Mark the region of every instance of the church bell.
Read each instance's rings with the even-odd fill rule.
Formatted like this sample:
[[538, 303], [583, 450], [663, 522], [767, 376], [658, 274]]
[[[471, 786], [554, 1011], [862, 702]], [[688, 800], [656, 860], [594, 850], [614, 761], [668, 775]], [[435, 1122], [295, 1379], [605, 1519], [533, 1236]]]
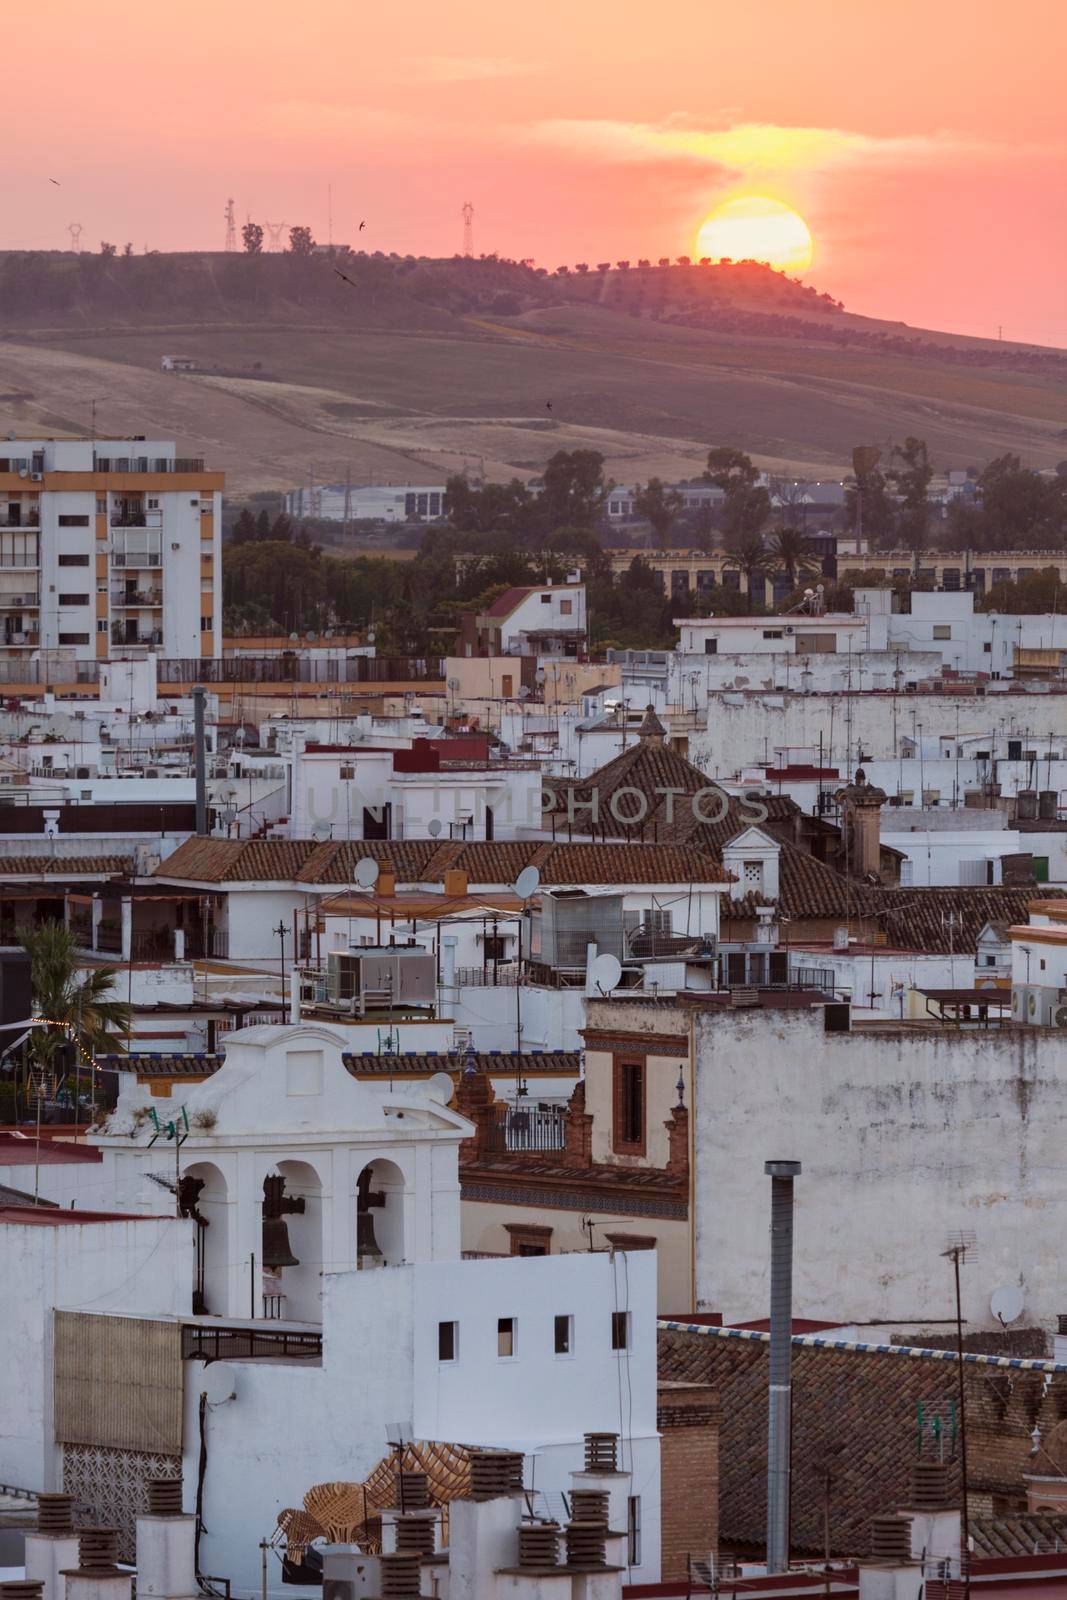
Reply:
[[305, 1212], [304, 1197], [290, 1198], [284, 1195], [285, 1179], [283, 1175], [271, 1175], [264, 1179], [264, 1191], [262, 1232], [263, 1266], [265, 1270], [275, 1270], [300, 1264], [291, 1249], [285, 1215]]
[[371, 1190], [371, 1168], [363, 1169], [357, 1180], [357, 1266], [364, 1270], [384, 1266], [385, 1258], [377, 1242], [374, 1229], [374, 1220], [371, 1208], [384, 1206], [385, 1194]]

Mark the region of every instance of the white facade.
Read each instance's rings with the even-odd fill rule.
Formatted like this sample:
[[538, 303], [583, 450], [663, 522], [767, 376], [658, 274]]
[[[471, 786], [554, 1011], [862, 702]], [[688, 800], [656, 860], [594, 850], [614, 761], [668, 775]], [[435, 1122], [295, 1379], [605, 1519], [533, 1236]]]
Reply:
[[506, 616], [492, 619], [499, 627], [500, 637], [499, 653], [507, 655], [534, 654], [550, 659], [556, 652], [549, 648], [540, 636], [547, 633], [565, 640], [569, 635], [576, 651], [587, 630], [586, 590], [583, 583], [564, 583], [533, 590]]
[[172, 442], [153, 440], [79, 440], [19, 439], [0, 443], [9, 453], [0, 463], [0, 526], [0, 649], [9, 654], [38, 649], [61, 652], [73, 660], [97, 660], [117, 649], [157, 649], [170, 658], [219, 654], [221, 643], [221, 495], [217, 475], [205, 475], [202, 462], [182, 460]]
[[445, 513], [445, 488], [444, 484], [430, 485], [351, 484], [347, 486], [343, 483], [293, 489], [286, 494], [286, 512], [294, 519], [309, 518], [337, 521], [369, 520], [399, 523], [440, 519]]
[[683, 655], [784, 655], [801, 656], [824, 653], [845, 654], [884, 650], [886, 646], [885, 631], [880, 619], [841, 614], [815, 616], [719, 617], [674, 619], [679, 632], [678, 652]]
[[944, 1320], [951, 1313], [952, 1283], [942, 1252], [954, 1231], [975, 1233], [982, 1270], [963, 1274], [963, 1314], [970, 1329], [998, 1328], [989, 1297], [998, 1286], [1018, 1285], [1025, 1295], [1024, 1326], [1055, 1328], [1064, 1306], [1060, 1240], [1067, 1222], [1067, 1192], [1062, 1181], [1064, 1045], [1058, 1032], [1020, 1029], [828, 1032], [821, 1008], [789, 1012], [749, 1011], [696, 1019], [695, 1201], [698, 1310], [720, 1310], [727, 1324], [767, 1314], [769, 1193], [763, 1162], [769, 1158], [801, 1160], [804, 1174], [797, 1180], [793, 1315], [842, 1322], [887, 1324]]

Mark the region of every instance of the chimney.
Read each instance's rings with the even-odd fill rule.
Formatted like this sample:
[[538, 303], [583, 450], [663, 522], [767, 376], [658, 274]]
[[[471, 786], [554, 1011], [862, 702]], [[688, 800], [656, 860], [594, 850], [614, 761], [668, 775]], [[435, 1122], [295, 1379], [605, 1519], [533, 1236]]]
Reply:
[[136, 1521], [137, 1595], [155, 1600], [174, 1600], [197, 1593], [195, 1554], [195, 1516], [184, 1514], [182, 1508], [183, 1486], [181, 1478], [148, 1478], [147, 1483], [148, 1511]]
[[42, 1493], [38, 1495], [37, 1530], [26, 1533], [24, 1561], [26, 1581], [41, 1583], [43, 1592], [42, 1600], [65, 1600], [65, 1572], [78, 1564], [78, 1538], [73, 1527], [73, 1496], [60, 1493]]
[[78, 1530], [79, 1552], [77, 1568], [67, 1570], [64, 1574], [66, 1600], [131, 1600], [133, 1574], [117, 1566], [119, 1530], [93, 1527]]
[[863, 769], [858, 768], [854, 782], [838, 791], [835, 797], [842, 808], [848, 871], [854, 877], [880, 876], [880, 811], [887, 798], [885, 791], [868, 784]]
[[457, 868], [447, 868], [444, 873], [444, 895], [449, 898], [456, 899], [466, 897], [468, 890], [468, 876], [464, 870]]
[[768, 1459], [767, 1570], [771, 1575], [788, 1569], [788, 1535], [790, 1496], [790, 1473], [792, 1293], [794, 1180], [801, 1172], [801, 1162], [773, 1160], [765, 1162], [765, 1172], [772, 1180], [771, 1209], [771, 1264], [768, 1435]]
[[393, 863], [384, 860], [380, 865], [378, 877], [375, 886], [375, 891], [379, 897], [391, 897], [395, 895], [396, 889], [396, 875]]

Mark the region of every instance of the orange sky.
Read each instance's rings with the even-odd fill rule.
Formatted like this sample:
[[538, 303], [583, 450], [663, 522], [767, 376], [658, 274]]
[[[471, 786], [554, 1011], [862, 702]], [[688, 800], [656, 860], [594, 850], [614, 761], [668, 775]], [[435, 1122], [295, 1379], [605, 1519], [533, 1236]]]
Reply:
[[54, 0], [34, 11], [32, 48], [11, 63], [4, 104], [18, 144], [9, 172], [0, 247], [64, 248], [68, 221], [84, 224], [83, 245], [105, 238], [140, 248], [222, 247], [225, 197], [236, 197], [238, 216], [306, 223], [326, 238], [328, 183], [333, 187], [334, 238], [354, 242], [363, 217], [365, 248], [449, 254], [461, 245], [460, 203], [475, 202], [476, 247], [547, 264], [690, 252], [698, 223], [723, 197], [763, 192], [797, 207], [810, 224], [817, 250], [808, 278], [858, 311], [962, 331], [1067, 344], [1067, 98], [1063, 88], [1067, 12], [1061, 0], [738, 0], [541, 0], [521, 7], [512, 0], [187, 0], [180, 8], [127, 0]]

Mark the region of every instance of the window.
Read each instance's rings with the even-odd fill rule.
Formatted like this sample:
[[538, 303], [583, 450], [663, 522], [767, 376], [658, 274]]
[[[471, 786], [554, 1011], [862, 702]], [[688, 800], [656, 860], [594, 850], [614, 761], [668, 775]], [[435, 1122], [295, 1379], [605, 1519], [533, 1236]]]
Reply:
[[200, 629], [202, 633], [212, 631], [213, 625], [213, 618], [210, 616], [201, 616], [200, 623]]
[[503, 674], [501, 687], [502, 697], [508, 699], [513, 697], [513, 674]]
[[985, 641], [983, 644], [983, 649], [984, 653], [992, 653], [992, 646], [990, 641]]
[[62, 606], [87, 606], [90, 598], [88, 594], [70, 593], [65, 593], [61, 592], [58, 597], [58, 603]]
[[783, 638], [783, 630], [777, 630], [772, 629], [768, 630], [763, 630], [762, 635], [764, 639], [774, 640]]
[[454, 1321], [443, 1321], [438, 1323], [438, 1356], [439, 1362], [455, 1362], [458, 1358], [458, 1323]]
[[932, 638], [935, 640], [946, 640], [951, 639], [951, 626], [948, 624], [934, 624], [932, 630]]
[[552, 1228], [542, 1224], [504, 1224], [510, 1240], [510, 1252], [511, 1256], [536, 1257], [545, 1256], [551, 1253], [551, 1244]]
[[510, 1359], [514, 1357], [516, 1352], [516, 1319], [512, 1317], [498, 1318], [497, 1329], [497, 1353], [499, 1359]]
[[551, 605], [551, 594], [543, 593], [540, 596], [540, 603], [544, 605]]
[[572, 614], [573, 602], [569, 599], [563, 599], [560, 603], [560, 614], [568, 616]]
[[341, 765], [339, 769], [339, 776], [341, 780], [351, 780], [355, 778], [355, 769], [354, 765], [349, 764], [347, 765]]
[[89, 558], [88, 554], [61, 553], [58, 557], [58, 567], [88, 567], [89, 563]]
[[716, 638], [706, 638], [704, 642], [704, 653], [707, 655], [717, 655], [718, 641]]
[[97, 515], [105, 515], [107, 511], [107, 499], [106, 494], [96, 496], [96, 511]]
[[87, 633], [67, 633], [61, 632], [58, 636], [58, 641], [60, 645], [88, 645], [91, 636]]
[[158, 510], [160, 505], [158, 497], [149, 497], [147, 500], [147, 508], [151, 510]]
[[557, 1314], [554, 1318], [554, 1352], [557, 1356], [570, 1355], [573, 1351], [573, 1316], [566, 1314]]
[[645, 1065], [643, 1061], [630, 1061], [616, 1058], [614, 1078], [614, 1148], [618, 1152], [645, 1155]]
[[502, 935], [494, 936], [490, 935], [485, 937], [483, 947], [483, 956], [484, 962], [500, 962], [507, 960], [506, 945], [506, 936]]
[[641, 1501], [639, 1496], [629, 1496], [627, 1504], [627, 1565], [632, 1568], [641, 1565]]
[[87, 514], [59, 514], [57, 521], [59, 527], [88, 527], [89, 523], [89, 518]]
[[612, 1311], [611, 1316], [611, 1347], [614, 1352], [621, 1352], [630, 1350], [630, 1311]]

